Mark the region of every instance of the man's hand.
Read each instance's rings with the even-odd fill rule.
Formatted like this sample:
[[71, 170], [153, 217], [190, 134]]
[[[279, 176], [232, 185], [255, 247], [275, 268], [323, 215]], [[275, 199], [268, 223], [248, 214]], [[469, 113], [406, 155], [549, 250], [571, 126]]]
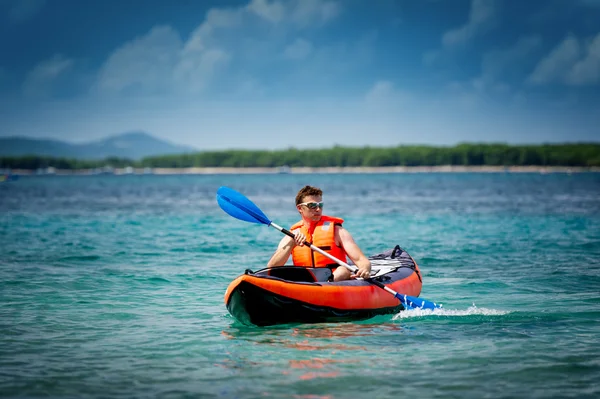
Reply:
[[366, 265], [359, 267], [357, 271], [352, 274], [351, 277], [356, 278], [369, 278], [371, 269], [370, 263]]
[[296, 246], [303, 246], [305, 241], [306, 241], [306, 237], [300, 230], [296, 230], [294, 233], [294, 237], [293, 240]]

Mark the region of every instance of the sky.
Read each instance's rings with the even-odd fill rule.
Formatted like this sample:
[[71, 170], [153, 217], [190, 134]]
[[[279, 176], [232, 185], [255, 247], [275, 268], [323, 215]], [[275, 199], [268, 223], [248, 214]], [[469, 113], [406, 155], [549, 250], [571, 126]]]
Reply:
[[453, 145], [463, 142], [488, 142], [516, 144], [600, 141], [600, 0], [337, 0], [166, 1], [160, 0], [95, 1], [65, 0], [0, 0], [0, 137], [22, 136], [84, 143], [131, 131], [144, 131], [156, 137], [201, 150], [315, 148], [341, 146]]

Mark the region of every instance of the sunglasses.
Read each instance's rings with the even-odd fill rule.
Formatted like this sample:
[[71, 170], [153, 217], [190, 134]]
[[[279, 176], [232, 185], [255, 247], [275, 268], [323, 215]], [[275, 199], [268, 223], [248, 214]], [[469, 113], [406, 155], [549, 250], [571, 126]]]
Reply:
[[312, 210], [317, 208], [318, 207], [322, 209], [323, 209], [324, 203], [322, 202], [306, 202], [304, 203], [300, 203], [297, 205], [303, 205]]

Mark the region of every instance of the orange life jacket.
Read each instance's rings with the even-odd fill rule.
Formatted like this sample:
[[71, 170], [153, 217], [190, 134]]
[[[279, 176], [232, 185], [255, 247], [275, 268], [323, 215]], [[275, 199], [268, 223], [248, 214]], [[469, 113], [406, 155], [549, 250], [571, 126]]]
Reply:
[[[308, 231], [302, 220], [293, 225], [290, 229], [292, 231], [299, 229], [306, 236], [306, 240], [321, 249], [340, 260], [347, 262], [346, 258], [346, 254], [343, 248], [335, 244], [335, 224], [343, 224], [343, 219], [323, 215], [318, 223], [314, 226], [313, 231]], [[325, 267], [329, 265], [337, 265], [334, 261], [319, 253], [310, 249], [308, 246], [295, 246], [292, 251], [292, 258], [293, 264], [297, 266], [318, 267]]]

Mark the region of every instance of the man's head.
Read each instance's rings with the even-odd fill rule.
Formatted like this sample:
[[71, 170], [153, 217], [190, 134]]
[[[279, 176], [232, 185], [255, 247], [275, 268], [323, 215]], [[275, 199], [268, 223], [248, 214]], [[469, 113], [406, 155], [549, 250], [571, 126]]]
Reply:
[[311, 186], [307, 185], [300, 189], [296, 196], [295, 201], [296, 205], [298, 205], [304, 202], [305, 202], [305, 197], [311, 196], [318, 197], [322, 197], [323, 193], [321, 189]]
[[323, 207], [322, 194], [322, 190], [316, 187], [309, 186], [307, 185], [300, 190], [296, 196], [295, 202], [298, 211], [304, 219], [315, 221], [318, 221], [321, 217]]

